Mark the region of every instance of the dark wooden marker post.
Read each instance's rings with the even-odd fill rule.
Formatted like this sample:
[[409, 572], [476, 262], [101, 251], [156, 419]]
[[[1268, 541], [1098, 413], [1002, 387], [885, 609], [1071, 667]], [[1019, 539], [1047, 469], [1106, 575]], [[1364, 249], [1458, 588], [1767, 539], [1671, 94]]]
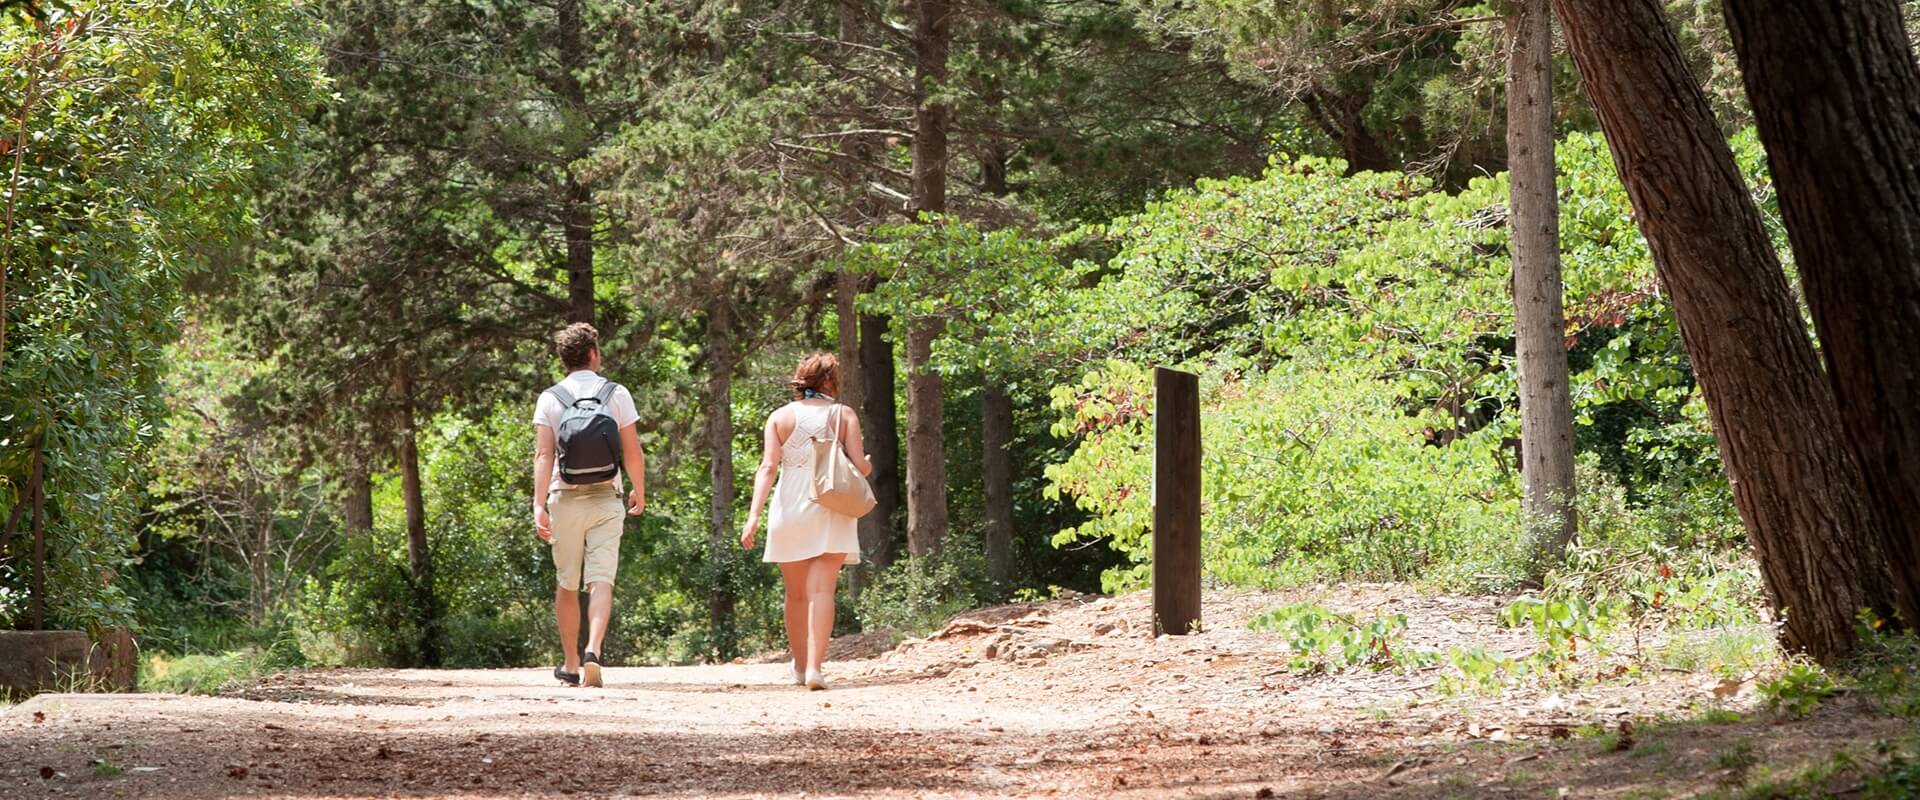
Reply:
[[1201, 614], [1201, 458], [1198, 377], [1194, 374], [1161, 367], [1155, 370], [1155, 428], [1153, 542], [1153, 580], [1155, 634], [1186, 635], [1199, 623]]

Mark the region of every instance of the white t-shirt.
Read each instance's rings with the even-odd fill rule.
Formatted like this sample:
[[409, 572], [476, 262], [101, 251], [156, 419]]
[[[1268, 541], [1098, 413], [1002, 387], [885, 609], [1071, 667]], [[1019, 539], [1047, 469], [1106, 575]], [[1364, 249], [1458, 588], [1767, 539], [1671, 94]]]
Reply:
[[[591, 370], [578, 370], [567, 375], [559, 384], [578, 399], [593, 397], [599, 392], [606, 380]], [[608, 412], [622, 429], [637, 423], [638, 416], [634, 401], [629, 391], [623, 386], [618, 386], [609, 401]], [[534, 424], [556, 429], [565, 410], [551, 392], [543, 391], [539, 397], [533, 417]], [[550, 486], [552, 492], [572, 487], [561, 479], [560, 471], [556, 462]], [[622, 479], [618, 475], [612, 480], [616, 490], [623, 490]]]

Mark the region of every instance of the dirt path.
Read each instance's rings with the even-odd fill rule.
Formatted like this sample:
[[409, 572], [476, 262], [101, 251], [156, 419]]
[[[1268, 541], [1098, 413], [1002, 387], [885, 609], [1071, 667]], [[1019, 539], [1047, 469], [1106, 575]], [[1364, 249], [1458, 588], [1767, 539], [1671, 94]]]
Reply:
[[[999, 609], [963, 619], [942, 636], [875, 657], [838, 663], [834, 690], [814, 693], [784, 683], [784, 664], [609, 669], [606, 689], [560, 688], [540, 671], [314, 671], [285, 674], [234, 696], [44, 695], [0, 712], [0, 797], [696, 797], [1370, 797], [1635, 796], [1683, 795], [1753, 777], [1725, 754], [1743, 751], [1774, 770], [1909, 731], [1905, 723], [1835, 707], [1790, 725], [1757, 715], [1725, 724], [1649, 725], [1654, 718], [1691, 716], [1713, 694], [1687, 675], [1566, 694], [1453, 697], [1435, 695], [1430, 673], [1293, 674], [1273, 636], [1244, 630], [1245, 617], [1282, 599], [1271, 594], [1210, 598], [1211, 631], [1182, 639], [1151, 639], [1138, 629], [1145, 597]], [[1491, 600], [1417, 597], [1384, 588], [1348, 592], [1338, 601], [1351, 608], [1392, 607], [1409, 612], [1420, 635], [1524, 648], [1490, 625]], [[1556, 738], [1586, 724], [1614, 731], [1629, 718], [1643, 731], [1620, 750], [1617, 736]]]

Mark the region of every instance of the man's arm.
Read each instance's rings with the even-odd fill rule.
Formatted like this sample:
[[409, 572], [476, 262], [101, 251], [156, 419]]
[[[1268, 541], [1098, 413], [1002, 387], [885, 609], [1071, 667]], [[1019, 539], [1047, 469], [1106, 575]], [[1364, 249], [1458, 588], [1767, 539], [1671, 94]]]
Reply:
[[628, 499], [628, 514], [633, 515], [641, 515], [645, 505], [645, 486], [644, 457], [637, 434], [636, 424], [630, 424], [620, 428], [621, 446], [623, 463], [622, 469], [632, 484]]
[[533, 465], [534, 481], [532, 492], [532, 502], [537, 536], [544, 542], [550, 542], [553, 536], [547, 504], [555, 460], [555, 435], [552, 428], [544, 424], [536, 424], [536, 445]]

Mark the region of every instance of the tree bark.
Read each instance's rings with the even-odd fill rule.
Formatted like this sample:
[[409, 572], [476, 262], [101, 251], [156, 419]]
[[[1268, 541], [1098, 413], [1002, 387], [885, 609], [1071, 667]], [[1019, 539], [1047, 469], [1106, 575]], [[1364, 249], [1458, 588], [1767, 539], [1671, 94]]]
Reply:
[[983, 389], [981, 399], [983, 443], [982, 475], [986, 522], [986, 537], [985, 546], [989, 577], [997, 592], [1005, 593], [1010, 587], [1012, 579], [1012, 558], [1011, 549], [1013, 530], [1012, 467], [1010, 449], [1013, 425], [1011, 400], [1004, 385], [990, 382]]
[[931, 347], [941, 328], [937, 323], [922, 321], [915, 324], [908, 334], [908, 429], [907, 433], [908, 535], [909, 554], [916, 557], [930, 555], [941, 546], [949, 525], [945, 473], [943, 421], [944, 417], [943, 378], [930, 368]]
[[354, 465], [350, 470], [346, 479], [347, 493], [343, 503], [343, 522], [349, 535], [361, 535], [371, 533], [373, 526], [373, 483], [370, 468], [365, 465]]
[[[562, 225], [565, 242], [565, 263], [568, 281], [568, 322], [595, 323], [594, 288], [594, 219], [592, 192], [573, 173], [570, 166], [563, 166], [565, 177], [562, 189]], [[555, 7], [557, 18], [556, 33], [559, 68], [554, 74], [553, 87], [562, 99], [576, 111], [585, 113], [587, 104], [586, 92], [576, 75], [585, 66], [587, 52], [582, 40], [582, 24], [579, 0], [561, 0]], [[582, 148], [574, 157], [586, 154]]]
[[575, 179], [569, 176], [565, 188], [567, 204], [563, 229], [566, 240], [566, 263], [568, 278], [568, 322], [595, 323], [594, 286], [594, 256], [592, 199], [590, 191]]
[[1906, 623], [1920, 624], [1920, 233], [1920, 76], [1896, 0], [1837, 0], [1813, 3], [1772, 0], [1725, 0], [1726, 19], [1779, 196], [1780, 207], [1822, 348], [1843, 425], [1864, 474], [1866, 491], [1887, 524], [1883, 540]]
[[899, 429], [896, 402], [896, 368], [893, 347], [888, 336], [890, 323], [887, 317], [862, 313], [860, 317], [860, 372], [863, 379], [863, 423], [864, 443], [873, 466], [869, 479], [876, 498], [876, 507], [861, 519], [858, 529], [862, 547], [876, 572], [892, 564], [895, 548], [894, 522], [901, 502]]
[[[948, 518], [943, 429], [944, 417], [943, 378], [930, 367], [932, 346], [942, 327], [938, 319], [913, 319], [908, 324], [908, 551], [916, 557], [936, 551], [948, 531]], [[951, 30], [952, 0], [918, 0], [915, 27], [915, 127], [912, 154], [912, 208], [916, 214], [941, 215], [946, 209], [948, 107], [934, 99], [947, 77]]]
[[1563, 30], [1655, 261], [1660, 279], [1670, 293], [1695, 373], [1709, 407], [1726, 471], [1775, 609], [1788, 609], [1782, 633], [1785, 645], [1828, 663], [1848, 651], [1854, 642], [1854, 614], [1861, 608], [1886, 609], [1891, 587], [1880, 552], [1879, 524], [1861, 488], [1860, 469], [1839, 434], [1838, 412], [1759, 214], [1701, 90], [1687, 71], [1678, 42], [1666, 22], [1660, 0], [1554, 1]]
[[396, 372], [396, 386], [401, 400], [400, 409], [402, 427], [399, 451], [406, 525], [410, 574], [420, 631], [419, 651], [422, 663], [427, 666], [437, 666], [439, 662], [438, 643], [438, 611], [434, 592], [432, 566], [424, 513], [424, 501], [417, 446], [417, 427], [415, 413], [415, 398], [411, 365], [402, 364]]
[[861, 408], [864, 395], [859, 336], [860, 318], [855, 306], [861, 283], [859, 274], [843, 269], [836, 274], [836, 315], [837, 323], [836, 358], [839, 364], [839, 394], [835, 400], [851, 408]]
[[271, 562], [273, 517], [270, 513], [257, 527], [252, 544], [253, 553], [249, 560], [249, 576], [251, 584], [250, 599], [250, 619], [256, 625], [265, 625], [271, 600]]
[[732, 312], [722, 291], [711, 303], [706, 326], [707, 366], [707, 436], [710, 461], [710, 518], [707, 553], [717, 582], [710, 589], [709, 614], [716, 659], [724, 661], [738, 655], [735, 628], [736, 595], [731, 584], [729, 565], [732, 559], [735, 476], [732, 444], [734, 429], [731, 413], [731, 394], [733, 335]]
[[1529, 577], [1538, 582], [1561, 557], [1576, 533], [1573, 432], [1559, 243], [1555, 151], [1551, 89], [1552, 33], [1549, 0], [1522, 0], [1508, 21], [1507, 140], [1510, 187], [1511, 290], [1513, 296], [1520, 395], [1524, 528], [1532, 560]]

